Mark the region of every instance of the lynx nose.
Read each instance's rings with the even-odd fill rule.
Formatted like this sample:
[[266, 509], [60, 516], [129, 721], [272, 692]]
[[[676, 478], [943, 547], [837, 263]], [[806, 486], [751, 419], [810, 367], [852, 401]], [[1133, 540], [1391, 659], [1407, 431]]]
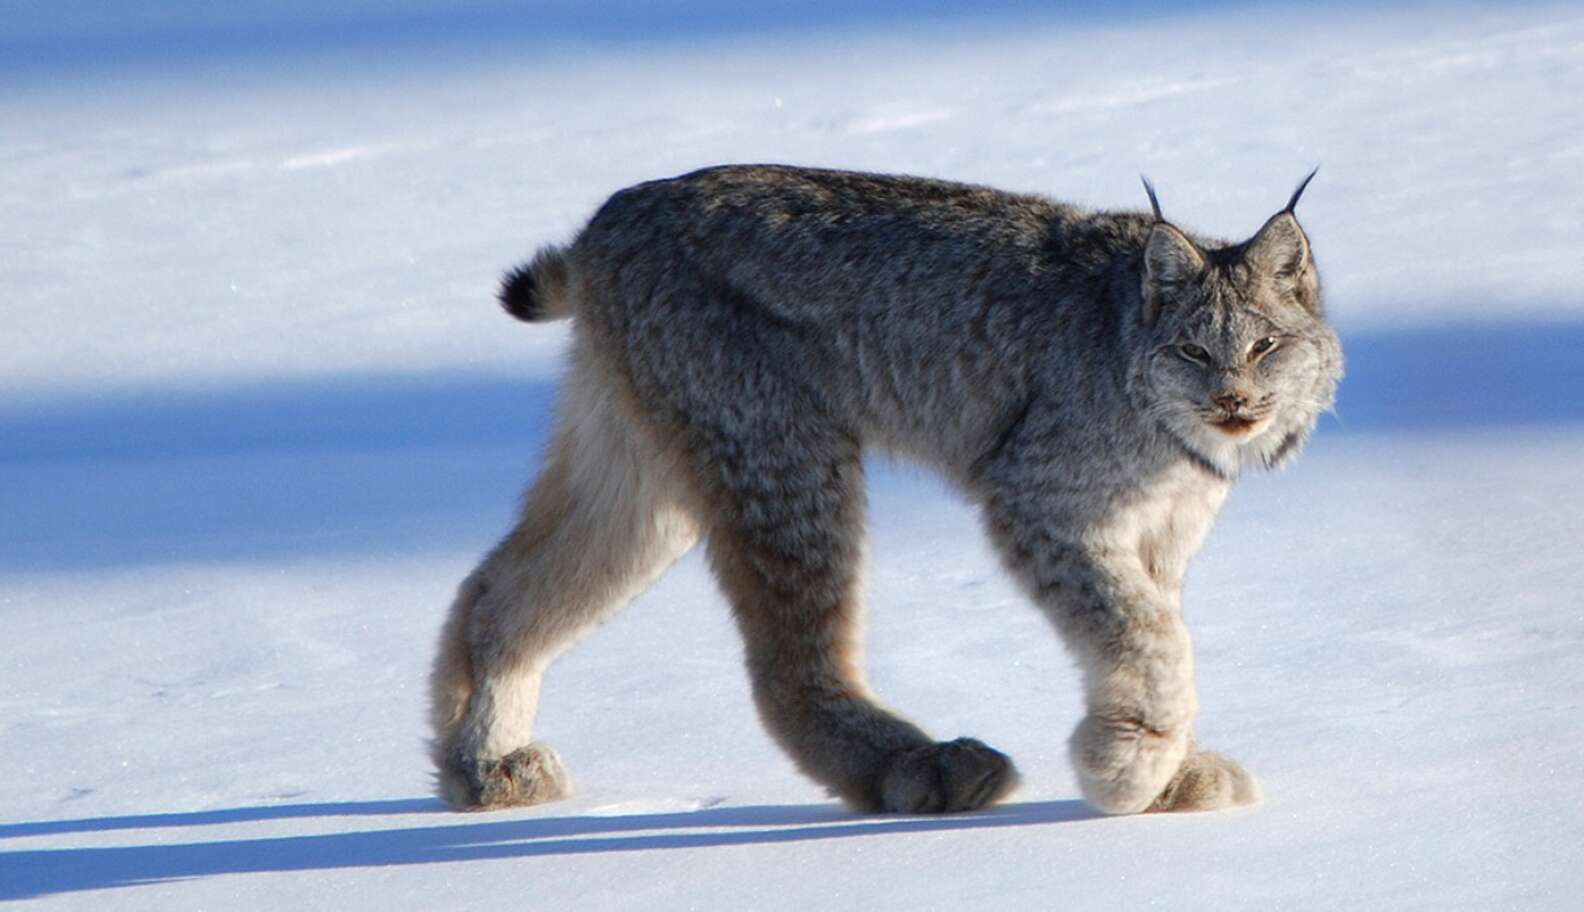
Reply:
[[1246, 397], [1236, 392], [1222, 394], [1214, 397], [1213, 401], [1230, 415], [1241, 410], [1247, 403]]

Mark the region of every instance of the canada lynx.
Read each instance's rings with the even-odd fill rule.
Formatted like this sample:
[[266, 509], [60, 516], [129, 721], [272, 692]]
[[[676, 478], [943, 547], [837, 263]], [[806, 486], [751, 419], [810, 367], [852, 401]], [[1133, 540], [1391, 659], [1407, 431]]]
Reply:
[[805, 773], [859, 810], [934, 812], [973, 809], [1003, 798], [1017, 781], [1008, 757], [971, 738], [942, 742], [875, 703], [857, 656], [866, 511], [861, 453], [870, 446], [934, 466], [977, 506], [1006, 566], [1055, 626], [1082, 668], [1088, 712], [1069, 742], [1084, 797], [1104, 813], [1221, 808], [1257, 800], [1255, 780], [1235, 762], [1195, 746], [1193, 656], [1180, 611], [1182, 577], [1239, 471], [1292, 459], [1331, 402], [1342, 369], [1339, 341], [1322, 316], [1317, 273], [1292, 200], [1245, 243], [1199, 239], [1152, 214], [1087, 212], [1045, 199], [932, 180], [772, 166], [729, 166], [638, 185], [615, 194], [568, 247], [547, 247], [503, 283], [502, 304], [523, 321], [575, 317], [573, 349], [552, 446], [515, 527], [462, 584], [444, 629], [431, 684], [441, 794], [459, 808], [497, 807], [558, 799], [570, 786], [556, 752], [531, 738], [543, 672], [577, 635], [623, 605], [701, 538], [744, 638], [754, 697], [765, 725]]

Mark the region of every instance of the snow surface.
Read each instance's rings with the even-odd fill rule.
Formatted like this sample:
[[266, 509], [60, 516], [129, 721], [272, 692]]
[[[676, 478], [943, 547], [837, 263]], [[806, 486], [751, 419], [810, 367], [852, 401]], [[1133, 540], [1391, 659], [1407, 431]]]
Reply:
[[[1576, 908], [1584, 888], [1584, 662], [1584, 484], [1584, 209], [1584, 20], [1575, 7], [1438, 5], [1253, 8], [1209, 2], [1062, 18], [1010, 1], [981, 16], [934, 2], [921, 20], [896, 5], [799, 26], [787, 3], [756, 21], [707, 0], [672, 7], [681, 25], [644, 38], [665, 17], [638, 3], [581, 40], [575, 4], [553, 4], [548, 38], [501, 3], [470, 3], [477, 25], [425, 37], [441, 6], [409, 0], [365, 42], [305, 39], [331, 28], [304, 3], [254, 4], [176, 34], [127, 5], [98, 32], [85, 4], [66, 4], [57, 23], [23, 15], [1, 39], [0, 164], [0, 791], [0, 899], [61, 908], [1102, 908]], [[853, 816], [799, 777], [757, 727], [727, 612], [696, 555], [554, 667], [539, 729], [566, 757], [580, 791], [563, 804], [483, 815], [449, 814], [429, 795], [423, 679], [450, 590], [504, 527], [543, 442], [565, 330], [511, 324], [489, 302], [498, 273], [541, 242], [565, 238], [615, 188], [711, 163], [751, 159], [921, 173], [1048, 193], [1093, 206], [1140, 208], [1145, 170], [1175, 220], [1228, 238], [1250, 234], [1312, 164], [1323, 169], [1302, 203], [1350, 359], [1341, 405], [1296, 469], [1243, 482], [1190, 576], [1186, 607], [1198, 648], [1203, 742], [1244, 760], [1264, 784], [1264, 804], [1225, 814], [1099, 819], [1079, 801], [1063, 744], [1079, 713], [1075, 675], [1052, 635], [998, 571], [970, 513], [928, 475], [876, 465], [869, 671], [879, 693], [939, 735], [974, 734], [1014, 755], [1025, 780], [1009, 805], [947, 818]]]

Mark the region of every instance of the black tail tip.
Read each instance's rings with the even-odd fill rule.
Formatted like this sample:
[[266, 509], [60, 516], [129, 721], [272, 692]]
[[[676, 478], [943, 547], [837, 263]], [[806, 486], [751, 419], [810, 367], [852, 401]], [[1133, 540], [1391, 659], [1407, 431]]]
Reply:
[[538, 321], [543, 315], [543, 308], [539, 298], [539, 287], [531, 265], [522, 265], [504, 275], [498, 295], [498, 299], [503, 309], [513, 317], [526, 322]]

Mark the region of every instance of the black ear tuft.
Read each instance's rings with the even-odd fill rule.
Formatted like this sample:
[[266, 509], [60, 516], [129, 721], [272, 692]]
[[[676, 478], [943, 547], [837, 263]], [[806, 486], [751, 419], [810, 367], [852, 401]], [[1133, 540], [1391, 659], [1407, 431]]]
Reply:
[[1157, 222], [1165, 222], [1162, 213], [1155, 190], [1147, 177], [1141, 174], [1140, 177], [1149, 199], [1154, 217]]
[[538, 284], [531, 264], [525, 264], [513, 269], [504, 276], [498, 294], [498, 300], [505, 311], [513, 317], [526, 322], [538, 321], [543, 315], [543, 308], [539, 298]]
[[1318, 172], [1318, 165], [1299, 183], [1283, 212], [1285, 213], [1292, 214], [1301, 196], [1309, 183]]

